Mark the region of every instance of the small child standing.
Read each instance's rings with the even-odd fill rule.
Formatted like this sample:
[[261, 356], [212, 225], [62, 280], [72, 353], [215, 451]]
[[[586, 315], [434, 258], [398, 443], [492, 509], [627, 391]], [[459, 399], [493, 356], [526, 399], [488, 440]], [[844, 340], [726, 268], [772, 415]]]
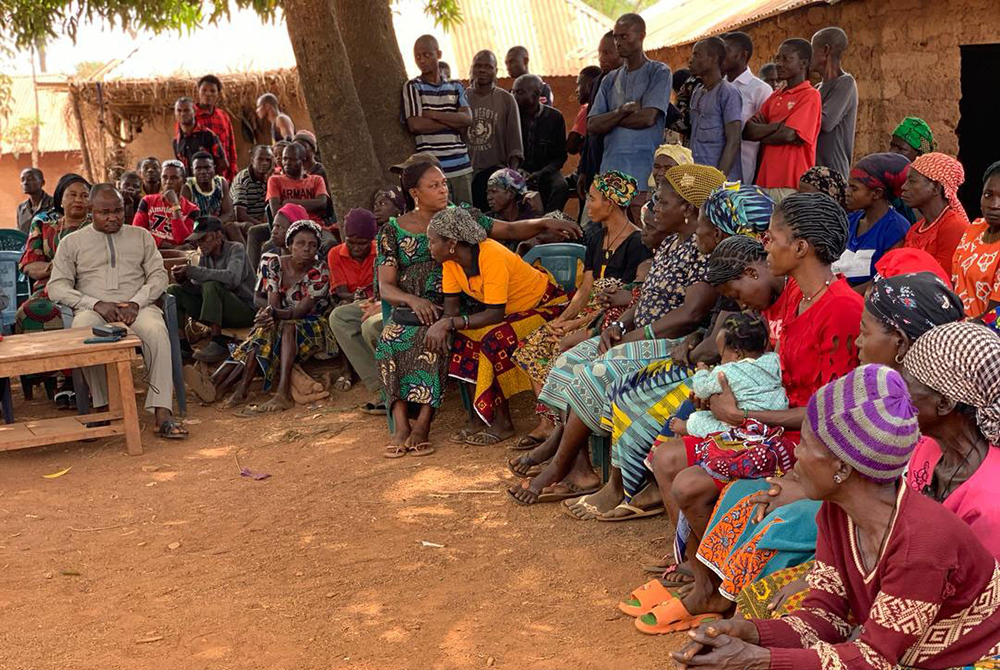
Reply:
[[[721, 356], [721, 364], [710, 370], [702, 362], [691, 382], [692, 390], [698, 398], [705, 400], [722, 391], [717, 374], [724, 373], [740, 408], [746, 411], [783, 410], [788, 408], [788, 399], [783, 388], [779, 357], [775, 352], [766, 352], [769, 341], [767, 321], [757, 313], [741, 312], [727, 317], [717, 335], [717, 346]], [[696, 411], [685, 421], [675, 417], [670, 420], [670, 428], [675, 434], [702, 437], [732, 429], [731, 425], [718, 420], [710, 411]]]

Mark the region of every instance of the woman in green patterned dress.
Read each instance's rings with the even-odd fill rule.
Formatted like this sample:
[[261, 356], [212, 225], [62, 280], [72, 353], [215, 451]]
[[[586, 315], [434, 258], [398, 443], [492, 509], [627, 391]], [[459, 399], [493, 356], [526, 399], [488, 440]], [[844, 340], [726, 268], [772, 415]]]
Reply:
[[[380, 297], [392, 307], [392, 312], [385, 321], [381, 338], [376, 348], [376, 357], [387, 402], [396, 427], [383, 454], [391, 459], [409, 454], [419, 456], [434, 453], [428, 439], [434, 411], [441, 403], [449, 359], [425, 347], [424, 340], [428, 328], [440, 316], [443, 303], [441, 266], [432, 261], [426, 230], [433, 215], [449, 206], [447, 181], [439, 167], [433, 162], [417, 162], [404, 169], [400, 178], [407, 205], [407, 213], [390, 219], [380, 230], [377, 240], [377, 277]], [[469, 210], [493, 239], [524, 240], [544, 232], [553, 232], [568, 237], [579, 237], [580, 231], [574, 223], [552, 219], [506, 222], [490, 219], [477, 210]], [[409, 406], [420, 407], [411, 425]]]

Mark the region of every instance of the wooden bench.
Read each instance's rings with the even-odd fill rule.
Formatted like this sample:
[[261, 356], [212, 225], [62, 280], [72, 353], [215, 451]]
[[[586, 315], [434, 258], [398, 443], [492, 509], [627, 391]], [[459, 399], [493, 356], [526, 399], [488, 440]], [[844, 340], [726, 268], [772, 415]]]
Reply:
[[[0, 340], [0, 373], [8, 377], [98, 365], [104, 365], [107, 371], [109, 404], [105, 412], [0, 425], [0, 451], [10, 450], [124, 434], [128, 453], [133, 455], [142, 454], [142, 449], [131, 367], [132, 361], [139, 358], [136, 348], [141, 346], [141, 340], [132, 333], [118, 342], [85, 344], [84, 340], [94, 336], [88, 327], [9, 336]], [[86, 424], [104, 421], [110, 424], [88, 428]]]

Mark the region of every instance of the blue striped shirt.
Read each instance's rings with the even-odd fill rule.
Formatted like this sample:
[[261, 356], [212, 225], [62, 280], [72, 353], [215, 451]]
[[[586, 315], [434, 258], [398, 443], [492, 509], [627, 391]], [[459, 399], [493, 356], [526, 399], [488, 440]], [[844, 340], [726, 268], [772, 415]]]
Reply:
[[[420, 116], [424, 109], [432, 111], [457, 112], [460, 108], [469, 106], [464, 87], [457, 80], [441, 81], [436, 85], [429, 83], [418, 77], [405, 82], [402, 92], [404, 120], [413, 117]], [[434, 132], [415, 135], [417, 152], [429, 152], [438, 158], [446, 177], [450, 178], [472, 173], [472, 167], [467, 147], [460, 134], [452, 129], [444, 129]]]

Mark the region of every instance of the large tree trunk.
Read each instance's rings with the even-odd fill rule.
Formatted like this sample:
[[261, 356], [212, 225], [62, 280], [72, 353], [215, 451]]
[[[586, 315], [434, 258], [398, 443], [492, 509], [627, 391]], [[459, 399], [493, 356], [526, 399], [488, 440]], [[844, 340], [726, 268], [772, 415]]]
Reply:
[[388, 183], [397, 183], [387, 169], [392, 165], [400, 162], [414, 151], [414, 139], [401, 124], [401, 90], [407, 76], [394, 28], [389, 0], [335, 0], [338, 20], [341, 26], [349, 27], [340, 32], [351, 64], [352, 74], [376, 153]]
[[383, 168], [376, 154], [368, 124], [351, 73], [352, 69], [338, 26], [338, 18], [334, 0], [285, 0], [283, 4], [286, 26], [296, 59], [299, 79], [328, 174], [335, 207], [341, 220], [351, 207], [370, 208], [374, 192], [384, 184]]

